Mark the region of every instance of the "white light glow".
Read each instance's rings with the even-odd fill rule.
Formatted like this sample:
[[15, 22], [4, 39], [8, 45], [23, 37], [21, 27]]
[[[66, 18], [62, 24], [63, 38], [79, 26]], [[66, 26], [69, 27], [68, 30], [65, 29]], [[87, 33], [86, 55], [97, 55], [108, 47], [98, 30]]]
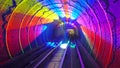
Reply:
[[66, 49], [68, 44], [66, 43], [64, 43], [60, 45], [60, 48], [65, 49]]

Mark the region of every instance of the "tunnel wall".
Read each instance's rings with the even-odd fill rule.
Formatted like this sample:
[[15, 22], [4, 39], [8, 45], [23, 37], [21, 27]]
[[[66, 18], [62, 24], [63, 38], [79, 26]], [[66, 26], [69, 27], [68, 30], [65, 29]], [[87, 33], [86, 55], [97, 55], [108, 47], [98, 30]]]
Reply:
[[[81, 27], [86, 38], [89, 43], [91, 50], [93, 50], [93, 52], [96, 57], [98, 62], [100, 62], [99, 64], [104, 66], [101, 67], [104, 67], [108, 65], [111, 65], [109, 66], [110, 68], [114, 67], [118, 68], [119, 66], [119, 57], [118, 59], [119, 54], [118, 50], [120, 50], [116, 47], [119, 47], [119, 30], [118, 32], [119, 28], [119, 25], [117, 25], [119, 22], [119, 20], [118, 20], [120, 16], [118, 12], [114, 12], [117, 11], [119, 11], [118, 8], [119, 10], [118, 6], [119, 2], [105, 1], [107, 2], [103, 1], [101, 1], [96, 3], [95, 2], [94, 7], [93, 5], [89, 11], [88, 9], [88, 12], [82, 15], [81, 16], [78, 20], [78, 22], [82, 25]], [[99, 6], [98, 4], [99, 4], [101, 5]], [[108, 57], [110, 58], [105, 58]], [[103, 4], [103, 8], [102, 6]], [[100, 3], [101, 2], [101, 4]]]
[[[53, 27], [54, 24], [43, 25], [47, 22], [48, 23], [52, 22], [50, 21], [52, 20], [48, 18], [44, 19], [45, 16], [43, 15], [43, 18], [40, 18], [41, 14], [42, 15], [41, 13], [43, 13], [48, 10], [46, 7], [46, 10], [44, 9], [35, 15], [34, 17], [32, 16], [34, 12], [32, 10], [36, 9], [34, 8], [38, 8], [43, 7], [39, 4], [35, 5], [37, 2], [35, 0], [29, 1], [25, 0], [27, 1], [22, 1], [22, 2], [18, 0], [18, 1], [11, 0], [7, 0], [5, 1], [0, 1], [1, 5], [0, 18], [1, 30], [0, 28], [1, 32], [0, 37], [1, 37], [0, 42], [0, 59], [1, 57], [0, 62], [0, 64], [2, 64], [15, 56], [20, 53], [20, 54], [24, 54], [26, 48], [30, 50], [34, 48], [35, 47], [39, 46], [44, 43], [50, 40], [51, 40], [52, 36]], [[49, 15], [50, 13], [52, 17], [53, 15], [56, 19], [57, 18], [54, 13], [49, 12]], [[27, 11], [31, 8], [31, 10], [29, 12]], [[33, 8], [30, 7], [34, 6]], [[18, 5], [19, 3], [19, 7]], [[36, 42], [37, 40], [37, 44]], [[20, 8], [21, 7], [23, 8]], [[25, 14], [26, 13], [28, 14]], [[51, 29], [48, 29], [49, 28]]]

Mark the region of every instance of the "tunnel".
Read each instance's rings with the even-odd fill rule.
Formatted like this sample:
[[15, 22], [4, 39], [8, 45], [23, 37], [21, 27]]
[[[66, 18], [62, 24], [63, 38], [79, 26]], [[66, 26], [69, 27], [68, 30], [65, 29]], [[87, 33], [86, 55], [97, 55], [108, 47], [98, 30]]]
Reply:
[[0, 0], [0, 68], [120, 68], [120, 14], [120, 0]]

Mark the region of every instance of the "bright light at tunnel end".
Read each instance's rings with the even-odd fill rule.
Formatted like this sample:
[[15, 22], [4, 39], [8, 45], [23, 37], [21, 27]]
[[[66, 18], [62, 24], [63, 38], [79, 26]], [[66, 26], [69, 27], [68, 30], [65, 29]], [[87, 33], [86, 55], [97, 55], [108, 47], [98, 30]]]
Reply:
[[65, 49], [67, 48], [68, 44], [66, 43], [64, 43], [60, 45], [60, 48]]
[[65, 43], [63, 43], [59, 46], [61, 47], [59, 48], [66, 49], [70, 41], [69, 41]]

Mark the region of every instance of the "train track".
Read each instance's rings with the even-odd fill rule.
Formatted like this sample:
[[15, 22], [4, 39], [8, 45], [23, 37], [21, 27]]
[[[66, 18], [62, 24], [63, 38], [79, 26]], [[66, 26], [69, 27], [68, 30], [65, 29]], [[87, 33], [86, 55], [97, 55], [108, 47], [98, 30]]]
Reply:
[[15, 59], [3, 66], [3, 68], [9, 68], [7, 67], [12, 68], [99, 68], [99, 66], [93, 58], [87, 51], [83, 45], [80, 43], [78, 42], [74, 44], [77, 45], [73, 48], [69, 46], [73, 44], [71, 44], [69, 43], [66, 49], [64, 49], [60, 48], [61, 43], [55, 45], [57, 45], [57, 46], [53, 48], [51, 47], [41, 47], [34, 50], [22, 56], [19, 56], [21, 57]]

